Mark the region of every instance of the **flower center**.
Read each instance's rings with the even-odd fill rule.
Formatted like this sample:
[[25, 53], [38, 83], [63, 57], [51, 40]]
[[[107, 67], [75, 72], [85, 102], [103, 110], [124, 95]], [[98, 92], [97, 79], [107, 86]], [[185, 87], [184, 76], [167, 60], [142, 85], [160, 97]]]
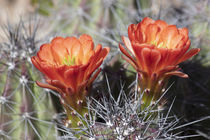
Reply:
[[74, 56], [71, 58], [68, 54], [68, 56], [64, 58], [62, 63], [65, 65], [69, 66], [74, 65], [75, 65], [75, 60], [76, 60]]
[[153, 41], [150, 43], [154, 45], [158, 48], [167, 48], [164, 44], [163, 42], [159, 43], [156, 42], [158, 41]]

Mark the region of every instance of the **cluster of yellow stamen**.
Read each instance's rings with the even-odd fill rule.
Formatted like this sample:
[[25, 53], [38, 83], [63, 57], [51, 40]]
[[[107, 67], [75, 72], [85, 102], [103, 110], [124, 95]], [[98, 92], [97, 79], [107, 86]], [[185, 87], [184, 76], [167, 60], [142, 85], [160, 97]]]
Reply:
[[167, 48], [167, 46], [165, 46], [163, 42], [159, 43], [156, 42], [158, 41], [153, 41], [150, 43], [154, 45], [158, 48]]
[[74, 65], [75, 65], [75, 59], [76, 61], [75, 57], [73, 57], [71, 58], [68, 54], [68, 56], [64, 58], [62, 63], [65, 65], [69, 66]]

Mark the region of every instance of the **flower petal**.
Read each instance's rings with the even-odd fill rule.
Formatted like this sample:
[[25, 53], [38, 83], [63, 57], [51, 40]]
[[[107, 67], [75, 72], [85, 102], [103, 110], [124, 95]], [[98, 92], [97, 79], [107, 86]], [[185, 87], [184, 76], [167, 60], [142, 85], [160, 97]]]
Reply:
[[158, 27], [162, 30], [168, 26], [168, 24], [164, 21], [160, 20], [156, 20], [155, 23], [157, 26], [158, 24]]
[[94, 49], [94, 44], [91, 36], [84, 34], [85, 35], [81, 35], [79, 39], [80, 43], [84, 46], [83, 49], [85, 55], [87, 53]]
[[41, 87], [44, 88], [46, 88], [57, 91], [58, 92], [62, 93], [62, 91], [60, 89], [49, 84], [45, 84], [38, 81], [36, 81], [36, 84]]
[[144, 48], [143, 48], [141, 52], [141, 54], [144, 64], [144, 68], [145, 66], [147, 73], [148, 71], [150, 75], [152, 72], [155, 72], [156, 67], [161, 58], [161, 56], [160, 52], [154, 49]]
[[[136, 30], [137, 26], [138, 25], [132, 24], [130, 26], [129, 24], [128, 31], [128, 36], [131, 41], [135, 40], [136, 39], [135, 36], [135, 32], [134, 31]], [[138, 39], [142, 40], [139, 38], [138, 38]]]
[[164, 75], [168, 76], [172, 76], [173, 75], [178, 76], [184, 78], [188, 78], [188, 75], [180, 71], [172, 71], [174, 72], [169, 72]]
[[66, 58], [68, 54], [67, 51], [66, 47], [64, 46], [63, 42], [60, 41], [64, 41], [64, 38], [60, 39], [62, 38], [58, 39], [60, 40], [54, 41], [54, 43], [52, 43], [51, 51], [55, 61], [56, 61], [58, 65], [63, 63], [64, 58]]
[[154, 45], [146, 44], [132, 44], [133, 46], [133, 48], [137, 61], [134, 60], [134, 63], [136, 63], [141, 71], [142, 70], [145, 68], [146, 68], [145, 65], [144, 61], [142, 57], [142, 49], [146, 48], [153, 49], [154, 47]]
[[126, 47], [132, 54], [133, 55], [135, 55], [130, 41], [129, 38], [128, 38], [124, 36], [122, 36], [123, 43], [124, 43]]
[[51, 44], [44, 44], [40, 47], [40, 51], [37, 53], [37, 55], [41, 60], [52, 64], [53, 62], [54, 64], [54, 59], [52, 54], [51, 51]]
[[137, 65], [136, 61], [132, 58], [132, 56], [124, 49], [125, 48], [121, 46], [123, 45], [119, 44], [119, 47], [122, 53], [128, 57], [131, 61]]
[[159, 34], [160, 28], [159, 29], [158, 25], [154, 24], [149, 24], [147, 27], [145, 32], [146, 36], [146, 41], [147, 43], [154, 42], [156, 39], [158, 32]]
[[172, 39], [173, 41], [174, 36], [178, 35], [178, 30], [176, 26], [174, 25], [170, 25], [168, 26], [162, 30], [162, 32], [160, 34], [160, 38], [158, 42], [158, 44], [163, 43], [163, 47], [166, 47], [170, 49], [173, 49], [172, 46], [170, 46]]
[[197, 54], [200, 50], [199, 48], [196, 48], [192, 49], [185, 54], [178, 62], [179, 63], [180, 63], [188, 59]]

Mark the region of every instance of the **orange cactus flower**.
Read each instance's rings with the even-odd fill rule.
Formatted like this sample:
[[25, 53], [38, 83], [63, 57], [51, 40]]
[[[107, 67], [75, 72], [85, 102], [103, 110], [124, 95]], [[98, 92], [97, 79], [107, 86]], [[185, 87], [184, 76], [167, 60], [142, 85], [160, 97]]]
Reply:
[[92, 38], [88, 35], [84, 34], [79, 37], [79, 39], [72, 37], [65, 37], [67, 38], [58, 37], [54, 38], [49, 44], [45, 44], [40, 47], [40, 51], [37, 54], [37, 56], [33, 56], [31, 59], [36, 68], [43, 73], [46, 77], [46, 81], [48, 84], [37, 82], [40, 87], [47, 88], [58, 91], [64, 99], [65, 103], [72, 106], [76, 110], [82, 112], [79, 109], [81, 103], [84, 103], [84, 99], [88, 92], [89, 88], [99, 73], [101, 69], [98, 69], [107, 55], [109, 51], [109, 47], [102, 48], [101, 44], [97, 45], [94, 50], [94, 44]]
[[65, 37], [67, 38], [58, 37], [54, 38], [51, 43], [42, 45], [39, 52], [38, 51], [37, 56], [33, 56], [31, 59], [36, 68], [42, 72], [46, 76], [46, 80], [49, 84], [48, 86], [39, 82], [37, 82], [38, 85], [43, 86], [51, 89], [56, 90], [61, 93], [65, 93], [72, 94], [76, 93], [85, 85], [90, 85], [94, 80], [99, 73], [100, 69], [96, 72], [94, 76], [90, 77], [93, 73], [102, 63], [109, 51], [109, 48], [103, 48], [102, 50], [102, 46], [100, 43], [94, 50], [94, 44], [92, 38], [88, 35], [82, 35], [79, 39], [72, 37]]
[[154, 92], [152, 98], [156, 97], [156, 100], [160, 95], [160, 86], [156, 86], [161, 83], [166, 79], [172, 75], [176, 75], [185, 78], [189, 75], [182, 73], [178, 67], [178, 64], [188, 59], [197, 54], [201, 49], [197, 48], [189, 50], [190, 42], [188, 35], [188, 28], [178, 28], [174, 25], [170, 25], [165, 22], [161, 20], [152, 20], [151, 18], [145, 17], [140, 23], [136, 24], [131, 24], [128, 28], [128, 38], [123, 35], [122, 39], [128, 51], [119, 44], [119, 47], [121, 51], [126, 57], [123, 58], [128, 61], [137, 71], [139, 75], [139, 81], [141, 89]]

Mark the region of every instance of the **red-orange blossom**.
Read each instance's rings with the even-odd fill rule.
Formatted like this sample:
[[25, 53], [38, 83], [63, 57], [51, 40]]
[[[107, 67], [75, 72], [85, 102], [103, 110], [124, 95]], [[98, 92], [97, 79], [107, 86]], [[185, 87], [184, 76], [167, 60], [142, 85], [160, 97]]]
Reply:
[[196, 48], [189, 50], [190, 44], [190, 40], [188, 34], [188, 28], [178, 28], [174, 25], [168, 25], [165, 21], [159, 20], [154, 20], [150, 18], [146, 17], [140, 23], [136, 24], [131, 24], [128, 28], [128, 38], [122, 35], [122, 39], [127, 49], [127, 50], [119, 43], [119, 47], [121, 51], [125, 56], [124, 59], [128, 61], [136, 70], [138, 72], [139, 80], [139, 84], [140, 88], [146, 91], [151, 94], [146, 96], [150, 96], [149, 101], [152, 98], [156, 100], [160, 97], [162, 90], [168, 78], [172, 75], [176, 75], [185, 78], [189, 76], [181, 72], [178, 64], [188, 59], [197, 54], [201, 50], [198, 48]]
[[37, 55], [32, 57], [31, 59], [36, 68], [40, 71], [45, 75], [47, 84], [39, 82], [36, 83], [41, 87], [46, 88], [58, 91], [62, 98], [62, 103], [65, 109], [67, 115], [67, 119], [65, 123], [66, 126], [75, 127], [79, 126], [82, 123], [79, 117], [75, 114], [75, 111], [81, 115], [85, 117], [88, 111], [86, 107], [87, 106], [86, 101], [86, 97], [90, 90], [91, 85], [100, 72], [101, 69], [98, 69], [109, 52], [109, 47], [102, 48], [101, 44], [97, 45], [94, 50], [94, 44], [92, 39], [89, 35], [83, 34], [78, 39], [74, 37], [67, 37], [65, 38], [61, 37], [57, 37], [52, 40], [51, 43], [42, 45]]
[[72, 37], [65, 37], [67, 38], [58, 37], [54, 38], [51, 43], [42, 45], [39, 52], [38, 51], [37, 56], [33, 56], [31, 59], [36, 68], [40, 70], [46, 77], [47, 84], [45, 84], [38, 82], [37, 83], [39, 86], [55, 90], [63, 94], [74, 94], [80, 92], [81, 88], [85, 87], [89, 87], [89, 86], [100, 72], [100, 68], [92, 77], [93, 72], [101, 65], [104, 59], [107, 55], [109, 51], [109, 47], [102, 48], [100, 43], [94, 50], [94, 44], [92, 38], [88, 35], [83, 34], [79, 39]]

